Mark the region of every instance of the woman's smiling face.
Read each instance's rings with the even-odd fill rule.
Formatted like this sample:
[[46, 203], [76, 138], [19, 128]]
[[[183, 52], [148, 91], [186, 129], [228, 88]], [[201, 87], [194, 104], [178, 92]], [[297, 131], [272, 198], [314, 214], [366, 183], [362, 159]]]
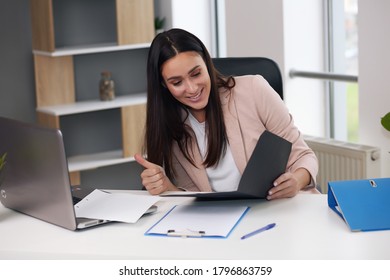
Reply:
[[200, 122], [205, 122], [205, 108], [208, 103], [211, 87], [210, 77], [205, 63], [200, 55], [197, 52], [191, 51], [180, 53], [165, 62], [162, 66], [162, 75], [164, 83], [174, 98], [186, 106], [194, 117]]

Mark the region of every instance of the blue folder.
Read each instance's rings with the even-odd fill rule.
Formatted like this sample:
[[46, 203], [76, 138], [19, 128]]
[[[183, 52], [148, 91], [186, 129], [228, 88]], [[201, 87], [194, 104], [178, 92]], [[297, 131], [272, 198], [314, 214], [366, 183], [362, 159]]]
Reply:
[[373, 179], [356, 180], [342, 181], [338, 181], [328, 182], [328, 206], [343, 218], [351, 230], [352, 231], [363, 231], [386, 230], [390, 230], [390, 178], [377, 178]]

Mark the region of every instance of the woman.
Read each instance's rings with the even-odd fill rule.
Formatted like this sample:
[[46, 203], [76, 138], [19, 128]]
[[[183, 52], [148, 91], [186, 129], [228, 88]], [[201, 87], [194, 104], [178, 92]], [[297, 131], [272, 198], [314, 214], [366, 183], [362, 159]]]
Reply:
[[312, 150], [307, 146], [282, 100], [261, 75], [252, 75], [237, 77], [225, 77], [216, 71], [209, 54], [203, 43], [194, 35], [182, 29], [172, 29], [156, 36], [150, 47], [147, 65], [147, 78], [148, 84], [146, 132], [145, 139], [145, 152], [147, 159], [136, 153], [135, 158], [145, 169], [141, 174], [142, 183], [151, 194], [158, 194], [168, 191], [186, 190], [191, 191], [232, 191], [237, 189], [238, 183], [260, 135], [266, 130], [278, 135], [293, 143], [286, 172], [276, 179], [268, 194], [267, 200], [294, 196], [300, 191], [314, 185], [318, 167], [317, 160]]

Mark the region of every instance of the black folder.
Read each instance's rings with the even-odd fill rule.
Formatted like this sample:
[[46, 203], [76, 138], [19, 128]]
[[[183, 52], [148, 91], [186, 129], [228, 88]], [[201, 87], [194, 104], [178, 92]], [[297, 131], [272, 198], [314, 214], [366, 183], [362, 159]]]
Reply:
[[286, 171], [287, 164], [291, 151], [292, 144], [283, 138], [268, 131], [264, 131], [261, 135], [251, 156], [246, 167], [239, 183], [238, 189], [235, 191], [223, 192], [183, 192], [171, 194], [163, 194], [160, 196], [169, 196], [194, 197], [205, 200], [242, 199], [264, 199], [267, 197], [269, 189], [273, 187], [273, 181]]

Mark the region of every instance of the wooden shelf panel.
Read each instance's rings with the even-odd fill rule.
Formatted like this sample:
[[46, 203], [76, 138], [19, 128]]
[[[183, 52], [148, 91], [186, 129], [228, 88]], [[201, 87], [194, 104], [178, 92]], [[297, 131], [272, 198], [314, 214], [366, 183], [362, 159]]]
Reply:
[[82, 113], [118, 108], [135, 105], [144, 104], [146, 103], [146, 93], [137, 93], [123, 96], [117, 96], [114, 100], [108, 101], [95, 100], [87, 101], [79, 101], [74, 103], [68, 104], [50, 106], [38, 107], [37, 110], [38, 112], [43, 113], [50, 115], [57, 116], [61, 116]]
[[146, 48], [150, 47], [150, 43], [131, 44], [123, 45], [119, 45], [115, 43], [106, 43], [104, 44], [99, 44], [83, 46], [76, 46], [60, 48], [56, 48], [53, 52], [44, 51], [40, 50], [33, 50], [33, 54], [36, 55], [54, 57], [68, 56], [88, 54], [99, 53], [119, 51], [132, 50]]
[[68, 166], [69, 172], [75, 172], [79, 171], [88, 170], [114, 165], [131, 162], [135, 161], [134, 157], [123, 157], [123, 150], [116, 150], [114, 151], [101, 152], [95, 154], [83, 155], [73, 156], [68, 158]]
[[49, 51], [53, 51], [55, 48], [54, 19], [53, 16], [53, 5], [52, 0], [44, 0], [38, 1], [34, 0], [30, 0], [31, 13], [32, 25], [32, 45], [34, 49], [40, 49]]
[[147, 42], [152, 41], [155, 35], [154, 24], [154, 0], [116, 0], [117, 25], [118, 43], [120, 45], [135, 43]]
[[138, 104], [140, 105], [121, 107], [122, 130], [122, 134], [123, 152], [124, 157], [132, 156], [136, 153], [141, 153], [142, 151], [143, 140], [145, 123], [146, 123], [146, 104]]

